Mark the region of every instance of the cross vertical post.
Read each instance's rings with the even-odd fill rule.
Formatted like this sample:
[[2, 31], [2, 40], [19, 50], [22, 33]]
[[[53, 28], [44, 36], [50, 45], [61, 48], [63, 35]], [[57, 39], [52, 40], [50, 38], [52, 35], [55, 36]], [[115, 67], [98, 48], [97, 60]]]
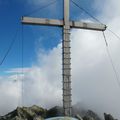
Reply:
[[69, 14], [69, 0], [64, 0], [64, 13], [63, 28], [63, 34], [62, 49], [62, 56], [63, 62], [62, 60], [63, 67], [62, 65], [63, 72], [62, 70], [63, 74], [62, 72], [63, 76], [63, 101], [64, 115], [67, 116], [71, 116], [71, 100], [72, 102], [71, 97], [71, 60], [70, 53], [71, 55], [70, 50], [70, 29]]

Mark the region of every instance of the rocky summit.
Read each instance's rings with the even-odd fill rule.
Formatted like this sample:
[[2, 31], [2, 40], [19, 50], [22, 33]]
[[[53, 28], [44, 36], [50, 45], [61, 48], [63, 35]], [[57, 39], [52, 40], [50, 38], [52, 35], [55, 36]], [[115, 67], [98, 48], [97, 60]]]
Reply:
[[10, 113], [4, 116], [0, 117], [0, 120], [32, 120], [36, 118], [39, 118], [40, 120], [46, 117], [47, 110], [44, 109], [40, 107], [33, 105], [35, 106], [29, 107], [24, 107], [20, 108], [22, 107], [17, 107], [17, 109]]
[[[63, 109], [62, 107], [58, 107], [58, 106], [52, 108], [48, 110], [37, 106], [35, 105], [31, 107], [17, 107], [16, 110], [13, 111], [4, 116], [2, 116], [1, 115], [0, 120], [43, 120], [47, 118], [59, 116], [63, 116]], [[97, 114], [90, 110], [82, 112], [79, 110], [75, 110], [75, 109], [74, 107], [74, 112], [73, 117], [75, 117], [79, 120], [102, 120]], [[104, 116], [105, 120], [117, 120], [113, 118], [112, 115], [104, 113]]]

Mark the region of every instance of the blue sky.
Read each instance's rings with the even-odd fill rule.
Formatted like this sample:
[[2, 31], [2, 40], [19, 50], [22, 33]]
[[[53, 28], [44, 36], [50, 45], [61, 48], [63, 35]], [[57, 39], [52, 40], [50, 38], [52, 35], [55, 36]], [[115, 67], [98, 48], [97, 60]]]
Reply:
[[[47, 4], [51, 1], [49, 0], [45, 0], [47, 1], [42, 0], [38, 1], [37, 0], [33, 0], [33, 3], [28, 0], [24, 1], [25, 0], [10, 0], [12, 1], [7, 0], [5, 1], [1, 0], [0, 3], [0, 17], [1, 15], [0, 24], [0, 42], [1, 40], [0, 49], [0, 59], [1, 61], [3, 57], [15, 34], [16, 29], [18, 29], [18, 32], [15, 43], [12, 49], [4, 62], [2, 66], [0, 66], [0, 70], [1, 72], [7, 69], [12, 68], [17, 68], [21, 67], [21, 26], [20, 19], [24, 14], [29, 13], [37, 8], [41, 7]], [[48, 51], [57, 45], [60, 41], [62, 37], [62, 29], [60, 28], [54, 27], [34, 26], [25, 26], [24, 24], [24, 67], [28, 67], [30, 66], [36, 61], [37, 57], [37, 52], [39, 48]], [[62, 19], [63, 17], [63, 1], [61, 0], [57, 0], [57, 2], [49, 7], [38, 11], [30, 15], [31, 16], [35, 17], [48, 18]], [[77, 20], [83, 19], [89, 17], [86, 15], [71, 3], [70, 4], [70, 10], [71, 12], [70, 19]], [[86, 10], [90, 10], [91, 13], [96, 14], [96, 10], [93, 7], [91, 0], [75, 0], [79, 5], [83, 6]]]

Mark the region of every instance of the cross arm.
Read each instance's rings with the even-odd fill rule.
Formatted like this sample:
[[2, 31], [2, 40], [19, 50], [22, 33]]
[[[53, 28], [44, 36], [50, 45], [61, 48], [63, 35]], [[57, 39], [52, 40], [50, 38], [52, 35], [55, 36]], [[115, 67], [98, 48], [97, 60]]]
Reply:
[[106, 25], [95, 23], [81, 22], [75, 21], [71, 21], [70, 24], [71, 28], [77, 28], [90, 30], [103, 31], [105, 31], [107, 27]]
[[[64, 21], [62, 20], [53, 19], [39, 18], [26, 17], [22, 17], [22, 22], [21, 20], [22, 24], [34, 25], [38, 25], [51, 26], [56, 26], [63, 27], [64, 25]], [[90, 30], [105, 31], [106, 29], [106, 25], [94, 23], [81, 22], [75, 21], [70, 21], [69, 24], [71, 28], [77, 28]]]
[[22, 17], [22, 22], [21, 20], [22, 24], [34, 25], [38, 25], [51, 26], [61, 26], [62, 28], [63, 24], [63, 21], [62, 20], [52, 19], [40, 18], [26, 17]]

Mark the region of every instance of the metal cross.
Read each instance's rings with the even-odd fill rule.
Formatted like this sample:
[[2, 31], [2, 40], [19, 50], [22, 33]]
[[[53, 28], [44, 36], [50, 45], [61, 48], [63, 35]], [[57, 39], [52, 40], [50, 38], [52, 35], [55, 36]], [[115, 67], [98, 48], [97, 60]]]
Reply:
[[63, 101], [64, 115], [67, 116], [71, 116], [72, 112], [72, 107], [71, 102], [72, 104], [71, 93], [71, 60], [70, 43], [70, 29], [73, 28], [87, 29], [90, 30], [102, 31], [106, 30], [106, 26], [102, 24], [89, 23], [76, 21], [70, 21], [69, 16], [69, 4], [70, 0], [64, 0], [64, 18], [63, 20], [53, 19], [38, 18], [26, 17], [22, 17], [22, 24], [35, 25], [39, 25], [52, 26], [56, 26], [63, 27], [63, 33], [62, 50], [62, 65], [63, 69], [62, 73], [63, 81]]

